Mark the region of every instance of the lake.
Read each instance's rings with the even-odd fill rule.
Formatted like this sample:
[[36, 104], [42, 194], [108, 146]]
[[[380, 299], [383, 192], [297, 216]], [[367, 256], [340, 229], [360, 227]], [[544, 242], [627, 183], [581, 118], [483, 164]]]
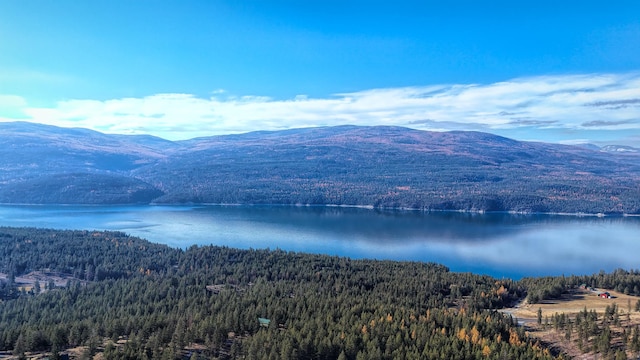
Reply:
[[438, 262], [447, 266], [453, 271], [468, 271], [500, 277], [520, 278], [524, 276], [587, 274], [619, 268], [640, 269], [640, 217], [587, 217], [552, 215], [477, 214], [473, 213], [443, 212], [428, 213], [408, 211], [386, 211], [357, 208], [323, 207], [247, 206], [0, 206], [0, 225], [70, 229], [116, 230], [175, 247], [186, 248], [192, 245], [216, 245], [248, 249], [266, 248], [363, 258]]

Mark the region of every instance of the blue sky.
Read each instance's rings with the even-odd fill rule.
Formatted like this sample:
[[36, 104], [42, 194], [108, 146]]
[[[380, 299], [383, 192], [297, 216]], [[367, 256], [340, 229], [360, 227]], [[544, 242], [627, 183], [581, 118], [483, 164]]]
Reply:
[[406, 126], [426, 130], [481, 130], [519, 139], [557, 142], [640, 145], [640, 15], [640, 1], [490, 1], [196, 1], [119, 1], [21, 0], [0, 2], [0, 121], [22, 120], [69, 127], [85, 127], [109, 133], [138, 134], [145, 133], [173, 139], [261, 130], [346, 124]]

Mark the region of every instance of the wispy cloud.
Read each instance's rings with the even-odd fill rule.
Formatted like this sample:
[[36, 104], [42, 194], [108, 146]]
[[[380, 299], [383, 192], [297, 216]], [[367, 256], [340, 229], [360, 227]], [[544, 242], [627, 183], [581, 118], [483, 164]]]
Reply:
[[612, 121], [598, 120], [586, 122], [581, 125], [584, 127], [594, 127], [601, 128], [612, 127], [616, 127], [620, 125], [637, 125], [640, 123], [640, 119], [636, 120], [624, 120]]
[[637, 99], [610, 100], [612, 101], [598, 101], [590, 104], [586, 104], [589, 106], [604, 107], [615, 109], [617, 109], [632, 106], [640, 106], [640, 99], [636, 98]]
[[[102, 101], [84, 99], [61, 101], [53, 107], [30, 107], [23, 98], [0, 95], [0, 102], [10, 101], [13, 107], [28, 116], [31, 121], [67, 127], [84, 127], [111, 133], [135, 134], [144, 133], [172, 139], [184, 139], [208, 135], [344, 124], [363, 125], [396, 125], [428, 130], [466, 130], [470, 129], [505, 130], [521, 128], [542, 129], [569, 129], [576, 132], [585, 129], [621, 130], [640, 131], [640, 102], [637, 97], [640, 86], [640, 73], [621, 74], [596, 74], [528, 77], [490, 84], [450, 84], [433, 86], [373, 89], [321, 98], [299, 96], [284, 101], [261, 96], [231, 96], [220, 90], [213, 91], [211, 98], [200, 98], [190, 94], [158, 94], [140, 98], [125, 98]], [[11, 121], [12, 117], [0, 114], [0, 120]]]

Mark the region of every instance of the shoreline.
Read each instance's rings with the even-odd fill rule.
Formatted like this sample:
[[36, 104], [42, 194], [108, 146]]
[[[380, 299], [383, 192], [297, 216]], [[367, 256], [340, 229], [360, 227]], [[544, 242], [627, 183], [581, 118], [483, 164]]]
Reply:
[[54, 203], [50, 204], [28, 203], [0, 203], [0, 207], [44, 207], [48, 206], [97, 208], [98, 207], [120, 207], [124, 206], [139, 207], [159, 207], [163, 206], [170, 207], [256, 207], [265, 207], [318, 208], [348, 208], [370, 210], [399, 211], [430, 213], [464, 213], [481, 215], [488, 214], [532, 215], [547, 215], [551, 216], [616, 218], [633, 217], [640, 217], [640, 213], [605, 213], [601, 212], [597, 213], [575, 212], [536, 212], [511, 210], [489, 211], [484, 210], [448, 209], [426, 209], [403, 207], [377, 207], [373, 205], [328, 204], [273, 204], [265, 203], [263, 204], [255, 203], [155, 203], [135, 203], [113, 204], [62, 204]]

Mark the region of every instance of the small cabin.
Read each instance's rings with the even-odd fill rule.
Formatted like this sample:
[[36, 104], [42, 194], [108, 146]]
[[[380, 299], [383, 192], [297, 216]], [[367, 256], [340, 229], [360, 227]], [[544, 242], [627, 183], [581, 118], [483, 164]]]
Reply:
[[601, 298], [610, 299], [611, 297], [610, 293], [608, 292], [604, 292], [597, 295]]
[[262, 318], [258, 318], [258, 320], [260, 324], [261, 327], [269, 327], [271, 321], [270, 319]]
[[208, 285], [206, 286], [206, 290], [212, 293], [217, 295], [218, 294], [225, 288], [225, 285], [221, 284], [217, 285]]

